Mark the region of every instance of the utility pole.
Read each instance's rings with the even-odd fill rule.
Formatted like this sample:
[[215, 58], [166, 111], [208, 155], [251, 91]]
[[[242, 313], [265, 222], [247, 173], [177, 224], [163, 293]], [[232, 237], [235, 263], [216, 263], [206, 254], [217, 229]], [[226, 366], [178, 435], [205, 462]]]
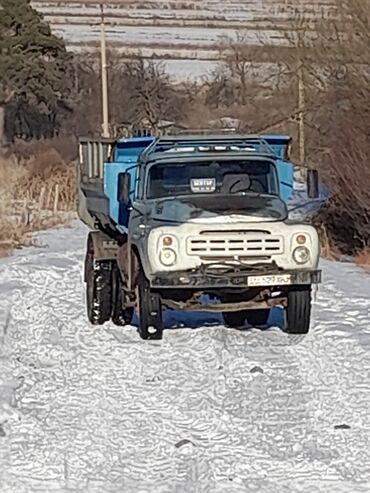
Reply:
[[[300, 59], [298, 69], [298, 99], [299, 121], [299, 145], [300, 165], [304, 167], [306, 158], [305, 153], [305, 94], [304, 73], [303, 64]], [[302, 171], [302, 177], [304, 177], [303, 169]]]
[[101, 67], [102, 89], [102, 116], [103, 120], [102, 127], [103, 132], [101, 136], [109, 138], [109, 130], [108, 93], [107, 71], [106, 48], [105, 23], [104, 14], [104, 7], [101, 3]]

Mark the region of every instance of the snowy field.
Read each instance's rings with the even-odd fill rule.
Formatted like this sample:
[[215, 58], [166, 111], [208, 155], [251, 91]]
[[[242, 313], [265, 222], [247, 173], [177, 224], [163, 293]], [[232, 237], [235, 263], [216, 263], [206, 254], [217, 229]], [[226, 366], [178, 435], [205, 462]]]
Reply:
[[[123, 58], [141, 55], [168, 60], [167, 68], [170, 74], [179, 79], [184, 77], [197, 80], [214, 66], [215, 61], [220, 58], [220, 46], [236, 38], [237, 33], [243, 32], [244, 41], [252, 45], [289, 45], [302, 15], [308, 21], [321, 18], [329, 22], [334, 20], [338, 14], [335, 0], [171, 0], [144, 1], [138, 0], [104, 1], [107, 43], [109, 47], [118, 51]], [[64, 38], [70, 49], [77, 52], [86, 51], [96, 51], [100, 37], [100, 0], [95, 0], [41, 0], [32, 2], [33, 6], [44, 15], [55, 33]], [[191, 70], [191, 63], [195, 59], [196, 70]]]
[[[370, 277], [353, 265], [322, 261], [324, 280], [314, 305], [311, 333], [303, 339], [290, 338], [275, 326], [263, 331], [254, 329], [239, 331], [224, 328], [220, 320], [204, 314], [196, 319], [175, 314], [167, 318], [163, 342], [145, 342], [140, 340], [135, 327], [119, 328], [109, 325], [93, 328], [86, 322], [82, 276], [82, 266], [87, 230], [76, 221], [71, 227], [48, 231], [39, 235], [39, 247], [28, 248], [0, 261], [0, 454], [0, 493], [176, 493], [289, 493], [369, 493], [370, 483]], [[271, 319], [273, 326], [280, 321], [277, 311]]]

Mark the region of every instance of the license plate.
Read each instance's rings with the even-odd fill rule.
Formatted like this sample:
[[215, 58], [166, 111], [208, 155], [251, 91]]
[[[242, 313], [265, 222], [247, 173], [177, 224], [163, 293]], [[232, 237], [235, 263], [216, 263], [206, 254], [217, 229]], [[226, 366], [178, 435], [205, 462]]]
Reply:
[[276, 275], [254, 276], [250, 276], [248, 279], [248, 286], [256, 287], [257, 286], [273, 286], [288, 285], [292, 284], [292, 277], [289, 273], [285, 275]]

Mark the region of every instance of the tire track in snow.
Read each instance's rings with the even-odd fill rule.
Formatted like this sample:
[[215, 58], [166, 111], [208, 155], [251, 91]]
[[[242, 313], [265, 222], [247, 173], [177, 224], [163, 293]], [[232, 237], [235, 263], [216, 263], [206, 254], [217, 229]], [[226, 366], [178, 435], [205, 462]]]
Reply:
[[[278, 329], [235, 331], [218, 326], [196, 329], [166, 330], [163, 342], [141, 342], [134, 328], [118, 328], [108, 324], [103, 328], [92, 328], [86, 322], [82, 281], [82, 265], [86, 230], [76, 223], [72, 228], [49, 231], [40, 236], [47, 249], [28, 249], [0, 262], [0, 321], [11, 308], [7, 330], [2, 339], [2, 381], [1, 418], [6, 436], [0, 437], [1, 462], [0, 489], [1, 493], [78, 492], [255, 492], [368, 492], [370, 488], [370, 298], [370, 278], [351, 265], [323, 262], [324, 280], [314, 307], [313, 329], [305, 339], [292, 341]], [[341, 424], [348, 424], [350, 429], [334, 429]]]

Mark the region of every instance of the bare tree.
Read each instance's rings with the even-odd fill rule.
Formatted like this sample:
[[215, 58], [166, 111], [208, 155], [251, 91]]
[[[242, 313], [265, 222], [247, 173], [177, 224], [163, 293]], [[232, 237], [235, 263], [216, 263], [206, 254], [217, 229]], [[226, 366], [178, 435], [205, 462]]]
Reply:
[[370, 86], [369, 82], [370, 46], [369, 30], [370, 22], [370, 3], [357, 0], [350, 0], [339, 4], [336, 21], [329, 24], [320, 19], [315, 25], [315, 37], [303, 25], [291, 59], [287, 62], [296, 77], [300, 69], [303, 74], [306, 98], [304, 112], [306, 127], [307, 160], [318, 164], [331, 191], [332, 195], [325, 217], [326, 223], [335, 242], [351, 252], [361, 249], [370, 244], [370, 170], [368, 164], [368, 156], [370, 152]]
[[2, 147], [5, 143], [5, 119], [6, 105], [11, 101], [13, 97], [15, 92], [10, 90], [4, 86], [2, 84], [2, 87], [0, 87], [0, 153], [2, 148]]
[[112, 108], [111, 107], [112, 118], [118, 123], [127, 123], [137, 126], [146, 126], [153, 129], [157, 128], [161, 120], [181, 121], [185, 116], [186, 108], [185, 99], [180, 91], [175, 88], [165, 70], [163, 64], [141, 58], [116, 66], [116, 70], [110, 73], [110, 84]]
[[220, 104], [229, 105], [236, 103], [245, 106], [252, 103], [256, 94], [262, 90], [260, 66], [265, 57], [264, 48], [257, 46], [249, 46], [246, 32], [238, 32], [235, 39], [230, 38], [226, 38], [220, 47], [219, 54], [220, 62], [219, 66], [215, 69], [205, 81], [209, 89], [208, 100], [209, 104], [216, 106]]

